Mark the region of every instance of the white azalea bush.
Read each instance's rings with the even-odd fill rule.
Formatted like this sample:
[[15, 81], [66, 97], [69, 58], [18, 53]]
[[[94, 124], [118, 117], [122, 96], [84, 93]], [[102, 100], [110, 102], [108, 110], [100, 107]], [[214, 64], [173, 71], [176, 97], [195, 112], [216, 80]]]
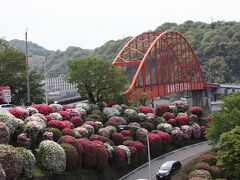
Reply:
[[27, 178], [31, 178], [33, 177], [34, 169], [36, 161], [34, 154], [29, 150], [25, 148], [21, 147], [17, 147], [16, 149], [18, 152], [20, 156], [22, 165], [23, 166], [23, 170], [24, 176], [29, 177]]
[[57, 112], [62, 110], [62, 106], [59, 104], [51, 104], [48, 106], [52, 108], [54, 112]]
[[182, 142], [183, 138], [183, 133], [180, 129], [179, 127], [175, 127], [171, 132], [170, 134], [172, 142], [176, 144], [177, 144], [181, 142]]
[[192, 133], [194, 138], [200, 138], [201, 136], [201, 127], [197, 124], [196, 123], [192, 125]]
[[79, 113], [80, 111], [80, 116], [83, 117], [87, 115], [87, 114], [86, 110], [81, 107], [76, 108], [74, 109], [77, 110]]
[[27, 113], [28, 111], [29, 116], [30, 116], [34, 114], [40, 112], [35, 108], [31, 107], [27, 107], [29, 108], [26, 108]]
[[171, 124], [165, 123], [161, 123], [157, 125], [157, 130], [162, 130], [160, 131], [168, 132], [168, 133], [172, 131], [173, 128], [172, 128]]
[[89, 133], [87, 129], [83, 127], [76, 127], [78, 128], [74, 128], [73, 130], [75, 133], [77, 137], [77, 138], [88, 137]]
[[42, 127], [42, 128], [46, 128], [46, 122], [44, 120], [37, 116], [31, 116], [27, 117], [24, 121], [27, 125], [28, 122], [34, 121], [38, 122]]
[[113, 108], [109, 108], [107, 107], [103, 109], [103, 117], [106, 121], [107, 120], [114, 116], [120, 116], [121, 115], [118, 109]]
[[127, 159], [127, 164], [130, 164], [131, 162], [131, 152], [127, 146], [123, 145], [119, 145], [118, 147], [124, 151], [126, 155]]
[[117, 109], [119, 111], [120, 115], [123, 113], [123, 107], [117, 104], [115, 105], [113, 105], [112, 108]]
[[87, 129], [88, 133], [88, 135], [94, 134], [95, 132], [94, 127], [88, 124], [84, 124], [80, 127], [86, 128], [84, 129]]
[[66, 167], [66, 155], [64, 149], [57, 143], [53, 141], [48, 140], [44, 140], [39, 144], [38, 155], [40, 162], [40, 163], [43, 168], [44, 169], [52, 173], [56, 174], [60, 174], [64, 172]]
[[108, 143], [104, 143], [104, 145], [107, 151], [110, 158], [113, 157], [114, 148], [109, 144]]
[[24, 127], [24, 132], [26, 132], [29, 137], [30, 137], [32, 141], [35, 141], [38, 135], [38, 134], [43, 132], [44, 128], [39, 122], [35, 121], [30, 121], [26, 123]]
[[7, 127], [8, 127], [11, 134], [13, 134], [16, 130], [22, 123], [22, 121], [20, 121], [20, 120], [16, 118], [11, 114], [7, 111], [0, 111], [0, 122], [5, 123]]
[[137, 119], [139, 122], [143, 122], [146, 121], [146, 115], [143, 113], [138, 113], [137, 115]]
[[183, 138], [186, 139], [190, 139], [192, 135], [192, 127], [188, 125], [183, 125], [182, 127], [181, 125], [181, 130], [183, 134]]
[[85, 113], [90, 113], [92, 111], [91, 106], [87, 103], [77, 103], [76, 105], [75, 103], [75, 108], [82, 108], [87, 112]]
[[53, 118], [55, 120], [62, 120], [62, 118], [61, 114], [57, 113], [50, 113], [49, 116]]
[[137, 116], [138, 118], [137, 114], [138, 114], [135, 110], [131, 109], [125, 109], [123, 113], [123, 116], [128, 118], [130, 121], [134, 121], [137, 120]]
[[98, 134], [103, 136], [109, 138], [111, 133], [109, 129], [105, 128], [100, 128], [97, 133]]
[[114, 126], [108, 125], [110, 126], [106, 126], [105, 129], [108, 129], [110, 133], [110, 135], [117, 132], [117, 130]]

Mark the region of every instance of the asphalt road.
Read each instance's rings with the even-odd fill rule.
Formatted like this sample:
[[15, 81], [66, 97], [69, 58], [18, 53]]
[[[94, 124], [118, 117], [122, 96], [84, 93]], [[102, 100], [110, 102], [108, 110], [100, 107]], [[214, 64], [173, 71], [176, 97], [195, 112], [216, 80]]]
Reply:
[[[209, 150], [213, 147], [207, 143], [209, 142], [202, 142], [200, 143], [184, 147], [171, 152], [161, 156], [151, 161], [152, 179], [155, 180], [156, 178], [155, 176], [158, 169], [165, 161], [174, 160], [178, 160], [182, 162], [186, 159], [191, 157], [197, 154], [199, 154]], [[123, 177], [118, 180], [130, 180], [145, 179], [149, 179], [148, 163], [146, 163], [133, 171], [129, 173]]]

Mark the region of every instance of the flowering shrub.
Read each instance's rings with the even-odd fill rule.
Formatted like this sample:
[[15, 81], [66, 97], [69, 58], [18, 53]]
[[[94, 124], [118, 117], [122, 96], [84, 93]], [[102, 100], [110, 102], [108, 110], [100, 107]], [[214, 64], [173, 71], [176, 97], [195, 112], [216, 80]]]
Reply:
[[102, 144], [94, 143], [95, 148], [96, 152], [96, 168], [99, 169], [103, 169], [107, 167], [108, 165], [108, 151], [106, 149], [104, 144]]
[[179, 113], [180, 112], [185, 112], [188, 108], [188, 106], [187, 101], [183, 100], [178, 100], [173, 102], [172, 101], [172, 105], [177, 107]]
[[103, 120], [101, 116], [102, 115], [96, 114], [91, 114], [87, 117], [93, 119], [93, 121], [98, 121], [102, 122]]
[[148, 134], [148, 130], [144, 128], [139, 128], [141, 129], [137, 129], [136, 132], [136, 139], [140, 141], [145, 143], [146, 141], [146, 135]]
[[123, 107], [117, 104], [116, 104], [112, 106], [112, 108], [117, 109], [119, 111], [120, 115], [123, 113]]
[[186, 139], [190, 139], [192, 134], [192, 130], [191, 126], [187, 125], [183, 125], [182, 127], [181, 125], [181, 130], [183, 134], [183, 138]]
[[76, 150], [78, 154], [77, 162], [77, 166], [81, 166], [82, 163], [83, 149], [82, 145], [73, 137], [68, 135], [65, 135], [61, 137], [58, 142], [61, 144], [62, 143], [66, 143], [70, 144], [75, 147]]
[[110, 159], [113, 155], [114, 150], [113, 146], [109, 145], [111, 144], [105, 143], [104, 144], [104, 145], [108, 153], [108, 157], [110, 157]]
[[177, 122], [176, 119], [172, 118], [168, 120], [167, 123], [173, 126], [175, 126]]
[[22, 122], [20, 121], [7, 111], [1, 111], [0, 114], [0, 122], [5, 123], [7, 127], [8, 127], [11, 134], [13, 134], [16, 130], [20, 124]]
[[89, 134], [87, 129], [83, 127], [76, 127], [78, 128], [74, 128], [73, 131], [76, 133], [76, 137], [79, 138], [84, 137], [88, 137]]
[[51, 138], [55, 141], [59, 141], [57, 140], [59, 139], [61, 135], [61, 131], [59, 129], [55, 128], [48, 128], [47, 127], [46, 132], [52, 132], [53, 133], [53, 137]]
[[87, 114], [89, 114], [92, 110], [89, 104], [85, 103], [77, 103], [76, 105], [75, 103], [75, 108], [80, 108], [84, 109]]
[[170, 134], [172, 142], [174, 142], [176, 144], [180, 143], [181, 141], [182, 143], [183, 138], [183, 134], [181, 130], [179, 129], [181, 128], [176, 128], [172, 130]]
[[172, 105], [172, 104], [168, 107], [170, 108], [170, 112], [171, 112], [176, 116], [178, 113], [178, 107], [176, 105]]
[[100, 128], [97, 133], [100, 135], [104, 136], [108, 138], [110, 137], [110, 130], [105, 128]]
[[5, 180], [6, 178], [6, 174], [3, 168], [2, 167], [1, 163], [0, 165], [0, 179]]
[[53, 134], [52, 132], [45, 132], [43, 135], [43, 139], [46, 140], [52, 140]]
[[194, 106], [189, 109], [189, 113], [197, 115], [199, 118], [203, 115], [203, 109], [200, 107]]
[[165, 132], [159, 132], [158, 134], [161, 139], [163, 144], [166, 145], [170, 144], [171, 140], [171, 138], [169, 134]]
[[199, 177], [204, 178], [209, 180], [213, 180], [212, 179], [210, 172], [209, 172], [205, 170], [196, 170], [192, 171], [189, 175], [189, 178], [195, 177]]
[[[65, 111], [69, 113], [71, 118], [77, 116], [81, 116], [81, 114], [79, 110], [75, 109], [68, 109]], [[85, 111], [85, 110], [84, 109], [84, 111]]]
[[133, 146], [135, 148], [136, 148], [138, 160], [138, 162], [140, 162], [144, 161], [145, 158], [147, 153], [146, 154], [147, 150], [146, 152], [146, 146], [141, 142], [139, 141], [127, 140], [123, 142], [123, 145], [130, 147]]
[[206, 122], [207, 124], [211, 123], [212, 119], [211, 116], [207, 116], [206, 118]]
[[33, 175], [35, 165], [36, 161], [35, 157], [31, 151], [26, 149], [26, 148], [21, 147], [17, 147], [16, 149], [20, 156], [23, 169], [24, 176], [29, 177], [27, 178], [31, 178]]
[[78, 167], [78, 153], [75, 147], [70, 144], [66, 143], [63, 143], [59, 145], [64, 149], [66, 156], [66, 169], [70, 170], [75, 169]]
[[35, 141], [39, 133], [41, 133], [43, 130], [43, 126], [39, 123], [36, 121], [31, 121], [27, 123], [24, 128], [24, 132], [26, 132], [33, 142], [34, 141]]
[[31, 107], [37, 109], [39, 113], [46, 115], [48, 115], [53, 112], [53, 109], [50, 107], [46, 105], [42, 104], [36, 104], [38, 105], [34, 105]]
[[137, 112], [135, 110], [131, 109], [125, 109], [123, 113], [123, 116], [128, 118], [130, 120], [128, 121], [133, 121], [137, 120]]
[[110, 118], [106, 123], [106, 125], [110, 125], [116, 127], [117, 129], [119, 125], [126, 125], [127, 123], [125, 119], [121, 117], [117, 116], [114, 116]]
[[86, 110], [80, 107], [78, 108], [76, 108], [74, 109], [80, 113], [81, 117], [85, 117], [87, 114]]
[[210, 169], [210, 167], [208, 163], [204, 162], [198, 162], [198, 163], [194, 165], [192, 169], [195, 170], [199, 170], [200, 169], [209, 171]]
[[215, 165], [217, 161], [217, 159], [216, 155], [210, 154], [204, 154], [200, 155], [197, 159], [197, 161], [205, 162], [212, 166], [213, 165]]
[[131, 152], [127, 146], [123, 145], [119, 145], [118, 147], [124, 151], [127, 158], [127, 164], [130, 164], [131, 162]]
[[122, 144], [123, 140], [123, 135], [120, 133], [115, 133], [111, 134], [111, 140], [115, 143], [113, 144], [118, 145]]
[[145, 114], [149, 113], [153, 113], [153, 109], [148, 106], [139, 106], [138, 109], [140, 112]]
[[73, 129], [67, 128], [66, 128], [62, 130], [61, 134], [64, 135], [68, 135], [74, 137], [76, 136], [76, 134]]
[[19, 174], [21, 174], [22, 170], [22, 165], [20, 156], [16, 150], [13, 146], [4, 144], [0, 144], [0, 164], [2, 165], [2, 169], [4, 170], [6, 175], [6, 179], [16, 179]]
[[89, 138], [90, 141], [97, 141], [95, 140], [99, 141], [104, 142], [104, 137], [100, 135], [94, 134], [92, 134]]
[[62, 110], [65, 111], [68, 109], [74, 109], [74, 106], [72, 105], [60, 105], [62, 106]]
[[98, 131], [99, 127], [97, 123], [93, 121], [86, 121], [84, 124], [92, 126], [94, 128], [94, 132], [97, 131]]
[[15, 107], [17, 108], [9, 108], [8, 111], [17, 118], [24, 120], [27, 116], [28, 118], [28, 112], [25, 108], [19, 107]]
[[29, 148], [31, 143], [30, 144], [30, 139], [28, 138], [26, 133], [22, 133], [17, 136], [17, 140], [18, 146]]
[[171, 119], [175, 117], [173, 113], [169, 112], [165, 112], [163, 115], [164, 118], [167, 122], [170, 118]]
[[156, 134], [150, 133], [148, 136], [149, 138], [151, 157], [156, 157], [160, 154], [161, 150], [162, 144], [161, 138]]
[[48, 115], [45, 115], [46, 123], [47, 123], [52, 120], [55, 120], [53, 118]]
[[175, 118], [178, 125], [182, 126], [183, 125], [187, 125], [188, 123], [188, 116], [186, 115], [182, 115], [184, 114], [180, 115], [182, 114], [176, 116], [178, 117]]
[[210, 172], [212, 176], [213, 179], [221, 178], [222, 177], [221, 170], [219, 167], [215, 166], [211, 166], [210, 168]]
[[148, 130], [148, 131], [152, 131], [154, 128], [154, 127], [153, 123], [147, 122], [140, 122], [141, 127], [142, 127]]
[[131, 136], [131, 134], [130, 130], [121, 130], [120, 133], [124, 136]]
[[95, 147], [93, 142], [90, 141], [86, 139], [82, 138], [77, 140], [79, 141], [78, 142], [82, 145], [83, 149], [83, 165], [87, 167], [96, 167], [97, 160]]
[[66, 111], [59, 111], [58, 113], [62, 116], [62, 120], [70, 120], [70, 113]]
[[160, 130], [166, 132], [171, 132], [172, 130], [172, 126], [170, 124], [166, 123], [162, 123], [158, 125], [157, 126], [157, 130]]
[[162, 104], [158, 105], [158, 106], [155, 110], [155, 112], [156, 116], [161, 117], [165, 112], [169, 112], [170, 110], [170, 108], [168, 104]]
[[26, 110], [29, 116], [31, 116], [36, 113], [39, 113], [37, 109], [32, 107], [27, 107]]
[[56, 113], [50, 113], [49, 116], [51, 117], [55, 120], [62, 120], [63, 119], [61, 115], [61, 114], [54, 112]]
[[34, 121], [38, 123], [43, 127], [41, 128], [46, 128], [46, 122], [44, 120], [37, 116], [31, 116], [29, 117], [24, 120], [26, 124], [29, 122], [30, 122]]
[[201, 137], [205, 137], [206, 131], [206, 126], [200, 126], [201, 136]]
[[93, 126], [92, 126], [88, 124], [84, 124], [80, 127], [86, 128], [88, 132], [88, 135], [94, 134], [95, 131]]
[[137, 116], [137, 121], [140, 122], [146, 121], [146, 117], [144, 113], [138, 113]]
[[192, 133], [194, 138], [200, 138], [201, 136], [201, 129], [199, 125], [197, 124], [193, 124], [192, 127]]
[[80, 126], [84, 123], [83, 122], [82, 118], [78, 116], [73, 116], [75, 117], [72, 117], [70, 121], [72, 122], [75, 128]]
[[53, 112], [58, 112], [62, 110], [62, 106], [59, 104], [50, 104], [49, 107], [53, 109]]
[[105, 129], [108, 129], [110, 131], [110, 135], [117, 132], [117, 129], [113, 126], [106, 126]]
[[189, 124], [192, 125], [196, 123], [198, 123], [198, 116], [194, 114], [190, 114], [189, 117]]
[[106, 121], [107, 120], [114, 116], [120, 116], [120, 113], [117, 109], [113, 108], [104, 108], [103, 111], [103, 117]]
[[56, 174], [60, 174], [65, 171], [66, 165], [66, 155], [64, 149], [57, 143], [53, 141], [47, 140], [43, 140], [39, 145], [38, 158], [39, 156], [40, 163], [43, 169], [47, 170]]
[[147, 113], [146, 116], [146, 121], [149, 122], [153, 122], [155, 117], [156, 116], [152, 113]]
[[154, 124], [156, 128], [157, 126], [158, 125], [162, 123], [166, 123], [166, 120], [162, 117], [157, 117], [156, 119], [155, 117]]
[[120, 148], [121, 147], [115, 146], [114, 149], [113, 153], [113, 157], [111, 158], [112, 162], [112, 165], [118, 167], [116, 168], [121, 168], [125, 166], [126, 166], [126, 156], [125, 151]]
[[69, 122], [67, 121], [51, 120], [53, 121], [48, 122], [48, 127], [58, 128], [60, 131], [66, 128], [70, 128], [71, 127]]
[[10, 139], [10, 134], [9, 129], [4, 123], [0, 123], [0, 144], [8, 144]]

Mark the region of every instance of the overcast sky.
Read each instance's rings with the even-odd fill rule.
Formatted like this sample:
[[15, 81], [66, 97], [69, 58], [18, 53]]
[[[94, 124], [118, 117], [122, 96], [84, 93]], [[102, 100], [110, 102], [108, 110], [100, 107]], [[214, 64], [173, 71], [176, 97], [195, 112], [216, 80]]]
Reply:
[[134, 36], [144, 31], [153, 30], [165, 22], [175, 22], [179, 24], [188, 20], [208, 22], [221, 20], [230, 21], [240, 21], [240, 0], [171, 0], [167, 1], [161, 0], [0, 0], [0, 37], [4, 37], [8, 40], [15, 39], [19, 39], [24, 40], [24, 34], [27, 27], [28, 29], [28, 40], [36, 43], [48, 49], [55, 50], [59, 49], [64, 50], [69, 46], [74, 46], [91, 49], [100, 46], [109, 40], [115, 40], [129, 36]]

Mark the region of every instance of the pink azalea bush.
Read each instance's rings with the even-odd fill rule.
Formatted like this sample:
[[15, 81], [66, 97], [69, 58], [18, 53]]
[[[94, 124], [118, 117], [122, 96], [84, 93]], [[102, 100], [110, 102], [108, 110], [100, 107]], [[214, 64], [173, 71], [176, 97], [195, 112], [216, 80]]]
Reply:
[[169, 119], [173, 119], [175, 117], [173, 113], [169, 112], [165, 112], [163, 115], [163, 116], [167, 122]]
[[121, 168], [125, 167], [127, 163], [126, 158], [127, 160], [125, 152], [120, 148], [116, 146], [115, 145], [113, 153], [113, 157], [111, 158], [112, 164], [113, 165], [117, 167], [117, 168]]
[[189, 113], [197, 115], [199, 118], [202, 117], [203, 113], [203, 109], [200, 107], [195, 106], [191, 107], [188, 111]]
[[75, 117], [72, 117], [70, 121], [72, 122], [75, 128], [80, 126], [84, 123], [83, 122], [82, 118], [78, 116], [73, 116]]
[[139, 106], [138, 109], [140, 112], [145, 114], [149, 113], [153, 113], [153, 109], [148, 106]]
[[17, 108], [9, 108], [8, 111], [17, 118], [24, 120], [27, 116], [28, 118], [28, 112], [25, 108], [19, 107], [15, 107]]
[[175, 118], [176, 120], [176, 121], [180, 126], [185, 125], [189, 124], [188, 123], [188, 116], [186, 115], [179, 115]]
[[58, 113], [62, 116], [62, 120], [70, 120], [70, 113], [66, 111], [59, 111]]
[[112, 134], [111, 135], [111, 140], [115, 143], [113, 144], [118, 145], [122, 144], [124, 137], [123, 139], [124, 136], [120, 133], [114, 133]]
[[70, 128], [71, 127], [69, 122], [65, 121], [53, 120], [48, 122], [48, 127], [57, 128], [61, 131], [62, 130], [66, 128]]
[[45, 115], [50, 115], [48, 114], [53, 113], [53, 109], [50, 107], [46, 105], [42, 104], [39, 104], [31, 106], [39, 111], [38, 112]]
[[126, 125], [127, 124], [126, 120], [122, 117], [116, 116], [114, 116], [110, 118], [106, 123], [107, 127], [109, 125], [115, 126], [114, 127], [118, 128], [119, 125]]
[[190, 139], [192, 134], [192, 130], [191, 126], [187, 125], [182, 125], [184, 126], [180, 126], [182, 127], [180, 128], [183, 134], [183, 138], [188, 140], [189, 139]]
[[159, 135], [161, 139], [163, 144], [166, 145], [170, 144], [171, 140], [171, 138], [169, 134], [165, 132], [159, 132], [158, 135]]
[[150, 146], [151, 157], [155, 158], [156, 157], [161, 153], [162, 142], [160, 137], [156, 134], [152, 133], [151, 133], [148, 135]]
[[170, 110], [170, 108], [168, 104], [162, 104], [158, 105], [158, 106], [155, 111], [156, 116], [157, 116], [161, 117], [165, 112], [169, 112]]

